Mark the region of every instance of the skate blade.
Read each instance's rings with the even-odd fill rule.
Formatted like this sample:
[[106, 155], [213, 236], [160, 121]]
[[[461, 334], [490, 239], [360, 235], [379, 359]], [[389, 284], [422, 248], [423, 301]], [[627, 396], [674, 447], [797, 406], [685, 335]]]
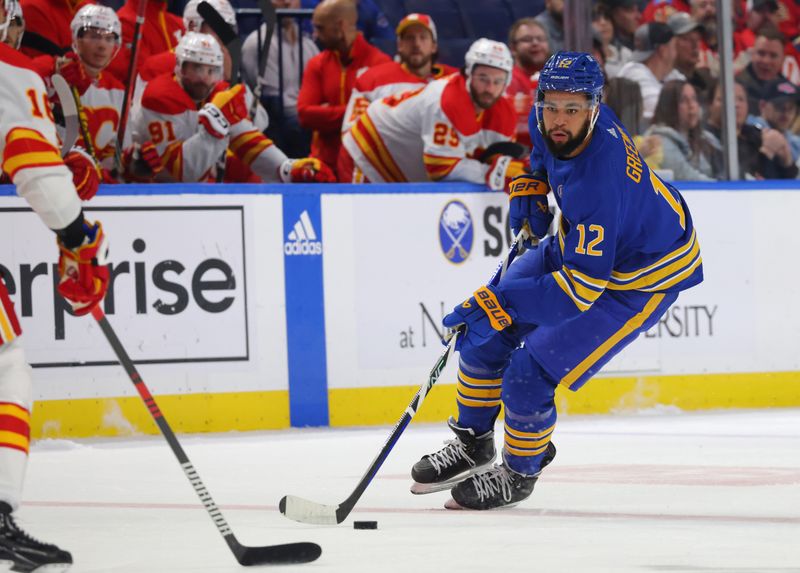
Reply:
[[43, 565], [33, 570], [31, 573], [63, 573], [69, 570], [72, 564], [64, 563], [59, 563], [57, 564], [49, 564]]
[[415, 495], [423, 495], [451, 489], [469, 476], [465, 477], [444, 482], [427, 484], [416, 482], [413, 483], [410, 488], [410, 492]]
[[423, 495], [451, 489], [472, 476], [483, 471], [491, 466], [495, 458], [494, 456], [490, 461], [485, 464], [471, 468], [470, 470], [466, 472], [454, 477], [447, 481], [434, 483], [422, 483], [414, 481], [410, 488], [411, 493], [417, 495]]
[[493, 511], [510, 509], [516, 507], [520, 502], [510, 504], [503, 506], [486, 510], [480, 510], [469, 508], [462, 506], [451, 497], [444, 505], [445, 508], [451, 510], [476, 511]]

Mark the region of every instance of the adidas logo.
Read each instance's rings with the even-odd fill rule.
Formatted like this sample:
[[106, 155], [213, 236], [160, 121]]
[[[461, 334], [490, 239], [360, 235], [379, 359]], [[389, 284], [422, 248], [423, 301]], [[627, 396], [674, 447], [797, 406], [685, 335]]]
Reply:
[[317, 240], [317, 235], [307, 211], [304, 210], [294, 225], [293, 230], [288, 233], [287, 242], [284, 243], [284, 252], [286, 256], [299, 255], [322, 255], [322, 243]]

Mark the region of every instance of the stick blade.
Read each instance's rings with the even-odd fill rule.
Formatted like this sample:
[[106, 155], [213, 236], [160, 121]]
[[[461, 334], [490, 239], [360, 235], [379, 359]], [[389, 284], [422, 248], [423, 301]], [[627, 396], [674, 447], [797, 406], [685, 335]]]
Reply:
[[320, 557], [322, 550], [319, 545], [309, 542], [294, 543], [261, 547], [247, 547], [239, 545], [234, 551], [237, 561], [244, 566], [295, 564], [307, 563], [314, 561]]
[[342, 522], [337, 515], [337, 507], [321, 504], [295, 496], [287, 495], [282, 498], [279, 503], [279, 508], [281, 513], [288, 518], [302, 523], [324, 525], [335, 525]]

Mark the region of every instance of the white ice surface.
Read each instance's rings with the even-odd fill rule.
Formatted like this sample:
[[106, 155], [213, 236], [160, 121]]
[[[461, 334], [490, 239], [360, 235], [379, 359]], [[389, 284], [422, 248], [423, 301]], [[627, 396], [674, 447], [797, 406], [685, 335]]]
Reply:
[[[311, 564], [269, 569], [273, 571], [425, 573], [500, 572], [724, 572], [745, 573], [800, 572], [800, 409], [692, 414], [659, 411], [640, 416], [562, 417], [555, 433], [558, 456], [542, 476], [532, 497], [515, 509], [482, 513], [444, 510], [446, 492], [417, 497], [408, 493], [410, 466], [423, 454], [437, 449], [451, 436], [445, 425], [412, 425], [403, 436], [349, 518], [339, 526], [310, 526], [289, 521], [278, 513], [277, 502], [285, 493], [335, 505], [348, 496], [390, 432], [390, 427], [351, 430], [323, 429], [181, 437], [185, 449], [240, 541], [251, 546], [311, 540], [323, 546], [322, 558]], [[71, 550], [76, 563], [72, 572], [230, 572], [247, 570], [238, 565], [202, 507], [164, 440], [159, 436], [125, 440], [41, 441], [33, 449], [19, 522], [33, 535]], [[378, 530], [353, 530], [352, 520], [378, 520]]]

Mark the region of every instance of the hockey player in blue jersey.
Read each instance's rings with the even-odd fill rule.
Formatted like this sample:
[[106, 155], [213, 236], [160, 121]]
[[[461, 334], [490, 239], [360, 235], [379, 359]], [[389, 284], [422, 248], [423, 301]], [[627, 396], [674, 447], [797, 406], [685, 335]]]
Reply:
[[[412, 492], [421, 494], [453, 488], [446, 508], [488, 509], [512, 506], [529, 497], [542, 469], [553, 460], [556, 450], [551, 440], [557, 418], [554, 397], [558, 384], [577, 391], [615, 355], [653, 325], [677, 299], [679, 292], [702, 282], [702, 260], [690, 212], [680, 193], [649, 170], [624, 127], [609, 108], [600, 103], [604, 77], [596, 61], [589, 54], [561, 51], [550, 58], [540, 73], [537, 98], [529, 120], [532, 139], [531, 174], [515, 178], [510, 185], [510, 223], [515, 233], [526, 225], [535, 237], [545, 237], [553, 219], [547, 207], [547, 192], [552, 191], [561, 211], [558, 232], [519, 257], [496, 287], [484, 285], [443, 319], [444, 326], [462, 331], [455, 345], [460, 354], [457, 385], [458, 419], [447, 422], [457, 436], [441, 450], [423, 457], [412, 469]], [[496, 457], [493, 429], [502, 403], [505, 409], [503, 463], [491, 466]]]

